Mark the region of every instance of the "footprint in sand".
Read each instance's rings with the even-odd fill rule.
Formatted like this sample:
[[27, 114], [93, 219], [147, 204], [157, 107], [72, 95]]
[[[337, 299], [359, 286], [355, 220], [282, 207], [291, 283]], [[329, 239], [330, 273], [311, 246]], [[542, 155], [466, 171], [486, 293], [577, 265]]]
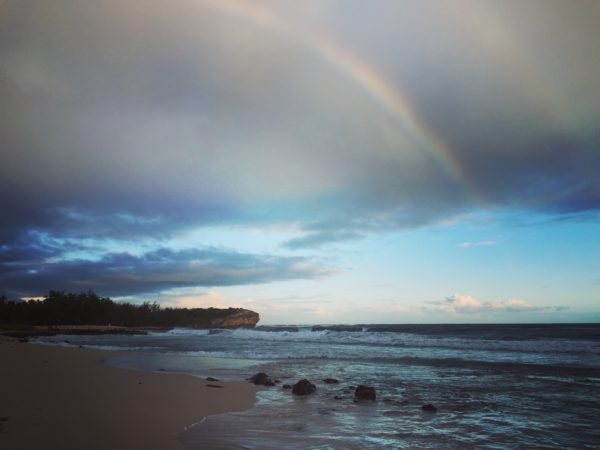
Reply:
[[3, 416], [5, 417], [0, 417], [0, 433], [3, 430], [4, 426], [5, 423], [8, 422], [9, 418], [8, 416]]

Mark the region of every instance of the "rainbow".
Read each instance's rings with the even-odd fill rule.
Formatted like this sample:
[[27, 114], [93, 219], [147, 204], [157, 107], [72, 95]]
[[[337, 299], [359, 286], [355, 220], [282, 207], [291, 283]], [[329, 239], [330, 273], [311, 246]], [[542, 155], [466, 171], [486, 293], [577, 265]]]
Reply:
[[365, 61], [343, 48], [321, 30], [310, 30], [310, 34], [300, 29], [292, 23], [261, 4], [248, 0], [202, 0], [203, 4], [215, 11], [231, 18], [248, 22], [278, 32], [299, 43], [332, 66], [357, 85], [384, 111], [393, 119], [405, 136], [436, 163], [443, 174], [461, 188], [472, 200], [476, 194], [457, 159], [445, 144], [418, 116], [407, 95], [389, 81]]

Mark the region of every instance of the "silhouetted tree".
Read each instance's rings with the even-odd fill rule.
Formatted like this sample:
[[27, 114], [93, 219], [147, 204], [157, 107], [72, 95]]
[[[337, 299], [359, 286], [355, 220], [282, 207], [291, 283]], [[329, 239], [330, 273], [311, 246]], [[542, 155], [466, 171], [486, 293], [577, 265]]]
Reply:
[[211, 308], [205, 309], [196, 308], [192, 309], [182, 308], [163, 308], [157, 303], [144, 302], [140, 306], [129, 303], [117, 303], [108, 298], [99, 297], [96, 293], [89, 291], [76, 294], [59, 291], [50, 291], [47, 297], [40, 301], [32, 300], [19, 302], [8, 301], [4, 295], [0, 297], [0, 324], [55, 325], [105, 325], [109, 324], [123, 326], [192, 326], [197, 327], [210, 326], [212, 320], [224, 317], [239, 309], [238, 308], [220, 309]]

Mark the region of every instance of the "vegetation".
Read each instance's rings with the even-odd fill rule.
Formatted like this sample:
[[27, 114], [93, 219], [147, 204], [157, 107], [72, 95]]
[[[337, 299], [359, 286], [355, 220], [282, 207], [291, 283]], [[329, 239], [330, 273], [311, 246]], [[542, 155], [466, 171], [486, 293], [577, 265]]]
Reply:
[[213, 320], [221, 319], [237, 311], [235, 308], [223, 309], [207, 308], [209, 309], [163, 308], [156, 303], [144, 303], [140, 305], [136, 305], [129, 303], [117, 303], [108, 298], [102, 298], [91, 291], [75, 294], [56, 291], [50, 291], [49, 295], [42, 301], [33, 300], [16, 302], [7, 300], [4, 296], [0, 296], [0, 324], [13, 326], [34, 325], [109, 325], [132, 327], [149, 327], [153, 326], [164, 327], [186, 326], [191, 327], [209, 327]]

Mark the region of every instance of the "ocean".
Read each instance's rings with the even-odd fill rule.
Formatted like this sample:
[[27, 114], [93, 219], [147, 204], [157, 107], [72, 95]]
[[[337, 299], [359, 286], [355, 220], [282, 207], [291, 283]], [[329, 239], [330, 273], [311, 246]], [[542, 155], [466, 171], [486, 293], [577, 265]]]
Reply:
[[[211, 416], [185, 430], [179, 437], [188, 449], [246, 449], [250, 450], [313, 449], [538, 449], [600, 449], [600, 324], [498, 325], [387, 325], [258, 327], [254, 329], [177, 329], [140, 335], [59, 336], [37, 338], [40, 342], [125, 351], [106, 361], [111, 366], [141, 370], [181, 372], [228, 381], [240, 381], [262, 371], [279, 381], [278, 385], [259, 391], [256, 405], [248, 411]], [[299, 398], [281, 387], [306, 378], [318, 387], [314, 394]], [[354, 388], [357, 384], [375, 387], [377, 401], [354, 401]], [[340, 384], [324, 384], [325, 378], [336, 378]], [[438, 409], [432, 412], [421, 408], [428, 403]]]

